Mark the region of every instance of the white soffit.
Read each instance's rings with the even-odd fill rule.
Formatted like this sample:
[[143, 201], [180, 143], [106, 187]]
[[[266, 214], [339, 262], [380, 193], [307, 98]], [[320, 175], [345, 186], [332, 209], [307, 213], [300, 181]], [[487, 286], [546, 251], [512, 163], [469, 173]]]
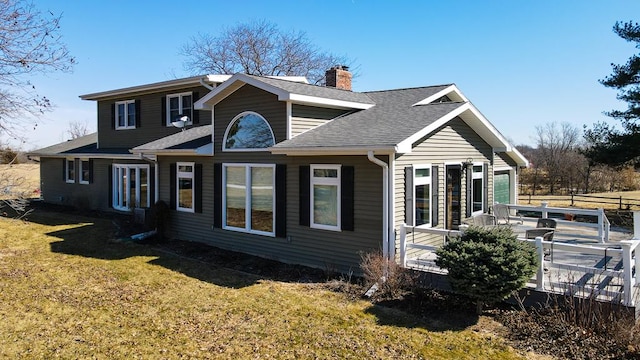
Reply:
[[455, 85], [450, 85], [444, 89], [416, 103], [411, 106], [427, 105], [440, 98], [446, 95], [454, 102], [468, 102], [468, 100], [462, 93]]

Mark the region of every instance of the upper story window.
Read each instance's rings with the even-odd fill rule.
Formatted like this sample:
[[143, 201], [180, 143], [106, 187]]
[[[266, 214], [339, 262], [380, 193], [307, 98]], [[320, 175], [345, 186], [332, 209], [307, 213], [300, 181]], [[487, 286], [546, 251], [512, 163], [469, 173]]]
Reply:
[[254, 112], [243, 112], [234, 118], [226, 130], [223, 140], [223, 150], [238, 151], [261, 151], [274, 145], [275, 139], [272, 129], [266, 120], [260, 115]]
[[193, 122], [193, 97], [192, 92], [184, 92], [186, 93], [171, 94], [166, 96], [166, 112], [167, 116], [166, 123], [167, 126], [172, 126], [171, 122], [177, 121], [181, 116], [185, 116], [189, 117], [189, 122], [187, 122], [187, 125], [191, 125]]
[[120, 101], [115, 103], [115, 127], [117, 130], [124, 129], [132, 129], [136, 128], [136, 105], [135, 100], [129, 100], [125, 101]]

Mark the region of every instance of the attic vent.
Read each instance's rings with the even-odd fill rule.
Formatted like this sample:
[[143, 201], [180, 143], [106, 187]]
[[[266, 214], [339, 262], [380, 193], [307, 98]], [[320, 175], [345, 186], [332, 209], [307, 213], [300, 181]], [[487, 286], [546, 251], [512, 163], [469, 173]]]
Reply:
[[439, 103], [452, 102], [452, 100], [446, 95], [443, 96], [432, 102], [433, 103]]

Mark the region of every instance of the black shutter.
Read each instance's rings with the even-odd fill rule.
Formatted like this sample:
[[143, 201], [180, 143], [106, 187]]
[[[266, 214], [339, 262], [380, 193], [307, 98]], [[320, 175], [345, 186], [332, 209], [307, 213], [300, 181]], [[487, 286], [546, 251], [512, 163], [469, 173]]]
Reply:
[[135, 124], [136, 128], [142, 127], [141, 126], [141, 100], [137, 99], [139, 100], [135, 100]]
[[276, 164], [275, 183], [275, 233], [276, 237], [286, 237], [286, 223], [287, 219], [286, 208], [287, 199], [286, 188], [286, 165], [282, 164]]
[[489, 181], [488, 172], [489, 168], [489, 164], [490, 163], [486, 162], [483, 165], [483, 212], [488, 213], [489, 208], [488, 204], [489, 196], [489, 185], [488, 187]]
[[415, 212], [415, 208], [413, 196], [414, 191], [413, 188], [413, 166], [408, 166], [404, 168], [405, 174], [405, 224], [411, 226], [415, 226], [414, 216]]
[[202, 213], [202, 182], [203, 164], [195, 164], [194, 175], [194, 199], [195, 197], [194, 211], [197, 213]]
[[218, 228], [222, 228], [222, 163], [214, 163], [214, 227]]
[[354, 166], [343, 166], [341, 170], [341, 229], [347, 231], [354, 231]]
[[199, 93], [197, 92], [193, 92], [192, 97], [192, 106], [191, 104], [192, 112], [192, 123], [195, 124], [199, 124], [200, 122], [199, 115], [200, 112], [194, 108], [194, 105], [197, 99], [199, 99]]
[[62, 159], [62, 178], [63, 182], [66, 182], [66, 171], [67, 159]]
[[310, 166], [300, 166], [299, 169], [299, 221], [300, 225], [305, 226], [310, 226]]
[[167, 125], [166, 119], [167, 115], [166, 106], [166, 96], [163, 96], [161, 99], [161, 126], [166, 127]]
[[170, 209], [174, 210], [177, 208], [176, 193], [176, 163], [171, 163], [170, 166], [169, 182], [170, 182], [169, 186], [170, 198]]
[[115, 129], [116, 128], [115, 109], [115, 103], [111, 103], [110, 106], [110, 113], [111, 125], [111, 129]]
[[472, 195], [472, 188], [473, 166], [471, 165], [467, 165], [466, 168], [466, 218], [471, 217], [472, 213], [473, 200]]
[[150, 200], [149, 205], [154, 205], [156, 201], [155, 196], [155, 167], [151, 167], [149, 171], [149, 182], [150, 182], [149, 186], [150, 190]]
[[438, 225], [439, 217], [439, 169], [437, 165], [432, 166], [431, 180], [432, 192], [431, 207], [432, 205], [431, 214], [431, 226], [434, 227]]
[[93, 166], [94, 162], [93, 159], [89, 159], [88, 161], [89, 169], [89, 183], [93, 183], [94, 178], [93, 177]]
[[111, 207], [113, 206], [113, 195], [114, 191], [113, 186], [113, 169], [112, 165], [108, 165], [108, 193], [108, 206]]

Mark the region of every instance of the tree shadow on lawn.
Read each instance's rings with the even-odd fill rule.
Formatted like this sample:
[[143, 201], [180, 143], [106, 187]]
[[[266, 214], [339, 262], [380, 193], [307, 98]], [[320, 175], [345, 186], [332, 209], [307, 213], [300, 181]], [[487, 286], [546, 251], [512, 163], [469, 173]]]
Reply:
[[[479, 318], [475, 311], [475, 304], [468, 300], [455, 295], [429, 289], [422, 289], [405, 295], [399, 298], [379, 301], [374, 305], [368, 308], [366, 312], [376, 316], [378, 324], [412, 328], [423, 328], [431, 332], [461, 331], [478, 324]], [[410, 315], [408, 316], [399, 316], [399, 312]]]

